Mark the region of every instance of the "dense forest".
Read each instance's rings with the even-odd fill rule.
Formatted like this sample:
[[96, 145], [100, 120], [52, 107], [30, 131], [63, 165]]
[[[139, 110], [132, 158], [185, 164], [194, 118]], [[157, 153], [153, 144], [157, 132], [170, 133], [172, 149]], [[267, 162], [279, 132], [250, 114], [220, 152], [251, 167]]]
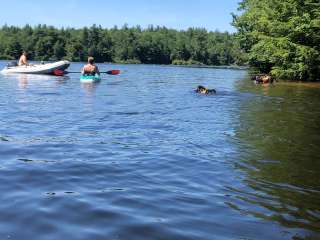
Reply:
[[240, 48], [239, 44], [235, 39], [235, 35], [225, 32], [208, 32], [207, 30], [199, 28], [193, 28], [183, 31], [179, 31], [162, 27], [156, 27], [150, 26], [144, 30], [140, 27], [129, 27], [125, 25], [121, 28], [116, 27], [109, 29], [105, 29], [100, 26], [94, 25], [88, 28], [76, 29], [72, 28], [58, 29], [51, 26], [41, 25], [33, 27], [27, 25], [22, 28], [4, 25], [0, 30], [0, 59], [17, 59], [23, 50], [28, 51], [29, 59], [36, 60], [52, 61], [60, 59], [67, 59], [73, 61], [85, 61], [89, 55], [95, 57], [97, 62], [135, 63], [160, 64], [194, 64], [217, 65], [243, 65], [246, 61], [245, 56]]
[[295, 80], [320, 80], [320, 0], [242, 0], [239, 6], [240, 15], [234, 17], [233, 25], [238, 29], [238, 39], [242, 48], [248, 55], [248, 60], [250, 65], [256, 67], [260, 72], [269, 73], [277, 78]]

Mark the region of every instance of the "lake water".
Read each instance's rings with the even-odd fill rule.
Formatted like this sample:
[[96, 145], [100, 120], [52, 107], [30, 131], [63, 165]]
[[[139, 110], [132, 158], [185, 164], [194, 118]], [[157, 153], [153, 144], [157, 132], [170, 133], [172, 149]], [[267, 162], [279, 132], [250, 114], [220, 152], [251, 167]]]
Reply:
[[[78, 74], [61, 77], [22, 75], [0, 75], [0, 239], [37, 240], [77, 239], [162, 240], [214, 240], [247, 240], [320, 239], [320, 89], [303, 86], [279, 85], [264, 87], [252, 84], [246, 71], [227, 69], [204, 69], [148, 65], [106, 65], [100, 65], [100, 70], [120, 69], [123, 74], [116, 76], [105, 75], [99, 84], [80, 84]], [[192, 91], [199, 84], [217, 89], [217, 95], [209, 96], [198, 95]], [[73, 63], [69, 70], [78, 71], [81, 67], [80, 63]], [[0, 62], [1, 70], [6, 62]]]

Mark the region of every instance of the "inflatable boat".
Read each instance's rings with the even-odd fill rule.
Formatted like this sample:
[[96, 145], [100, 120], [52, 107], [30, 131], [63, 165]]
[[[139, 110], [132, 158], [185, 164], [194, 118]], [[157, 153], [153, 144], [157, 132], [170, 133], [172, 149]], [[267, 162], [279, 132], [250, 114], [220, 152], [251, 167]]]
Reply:
[[68, 61], [58, 61], [58, 62], [42, 64], [38, 64], [25, 66], [8, 66], [4, 68], [1, 72], [3, 74], [17, 73], [30, 74], [54, 74], [54, 71], [57, 70], [62, 70], [62, 71], [68, 68], [70, 64], [70, 62]]

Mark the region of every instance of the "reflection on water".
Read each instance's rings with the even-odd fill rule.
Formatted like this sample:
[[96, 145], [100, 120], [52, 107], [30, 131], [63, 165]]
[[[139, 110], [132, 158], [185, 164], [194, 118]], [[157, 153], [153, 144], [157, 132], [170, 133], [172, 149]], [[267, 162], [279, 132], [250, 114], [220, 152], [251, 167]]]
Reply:
[[82, 88], [82, 90], [83, 88], [88, 95], [92, 95], [96, 90], [96, 89], [99, 84], [99, 82], [82, 82], [80, 83]]
[[18, 86], [20, 89], [24, 89], [28, 87], [28, 85], [33, 84], [38, 84], [42, 82], [50, 81], [54, 81], [58, 84], [64, 84], [71, 77], [67, 76], [57, 76], [47, 75], [27, 74], [5, 74], [7, 75], [2, 75], [9, 81], [17, 81], [18, 85]]
[[245, 185], [241, 188], [231, 190], [238, 196], [238, 203], [234, 204], [234, 208], [252, 215], [266, 220], [279, 222], [281, 225], [302, 230], [303, 229], [318, 232], [320, 231], [320, 180], [319, 176], [320, 168], [320, 130], [320, 107], [319, 103], [320, 95], [319, 89], [309, 88], [298, 88], [287, 85], [278, 85], [266, 87], [257, 87], [246, 81], [242, 81], [238, 86], [240, 91], [253, 92], [258, 96], [249, 99], [241, 104], [239, 115], [239, 123], [236, 133], [236, 138], [240, 141], [241, 151], [236, 166], [246, 173], [244, 180]]
[[18, 76], [19, 82], [19, 88], [22, 89], [26, 88], [28, 83], [28, 76], [26, 74], [22, 74]]

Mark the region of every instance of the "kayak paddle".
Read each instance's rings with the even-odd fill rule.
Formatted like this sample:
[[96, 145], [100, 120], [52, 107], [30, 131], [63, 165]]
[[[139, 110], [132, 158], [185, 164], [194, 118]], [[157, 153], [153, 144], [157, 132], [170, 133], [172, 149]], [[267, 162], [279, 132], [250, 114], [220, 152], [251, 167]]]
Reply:
[[101, 73], [105, 73], [111, 75], [116, 75], [120, 74], [120, 70], [110, 70], [106, 72], [99, 72]]
[[[66, 74], [73, 73], [80, 73], [78, 72], [73, 72], [61, 70], [54, 70], [53, 73], [53, 75], [58, 76], [62, 76]], [[101, 72], [99, 73], [103, 73], [111, 75], [116, 75], [120, 74], [120, 70], [110, 70], [105, 72]]]

